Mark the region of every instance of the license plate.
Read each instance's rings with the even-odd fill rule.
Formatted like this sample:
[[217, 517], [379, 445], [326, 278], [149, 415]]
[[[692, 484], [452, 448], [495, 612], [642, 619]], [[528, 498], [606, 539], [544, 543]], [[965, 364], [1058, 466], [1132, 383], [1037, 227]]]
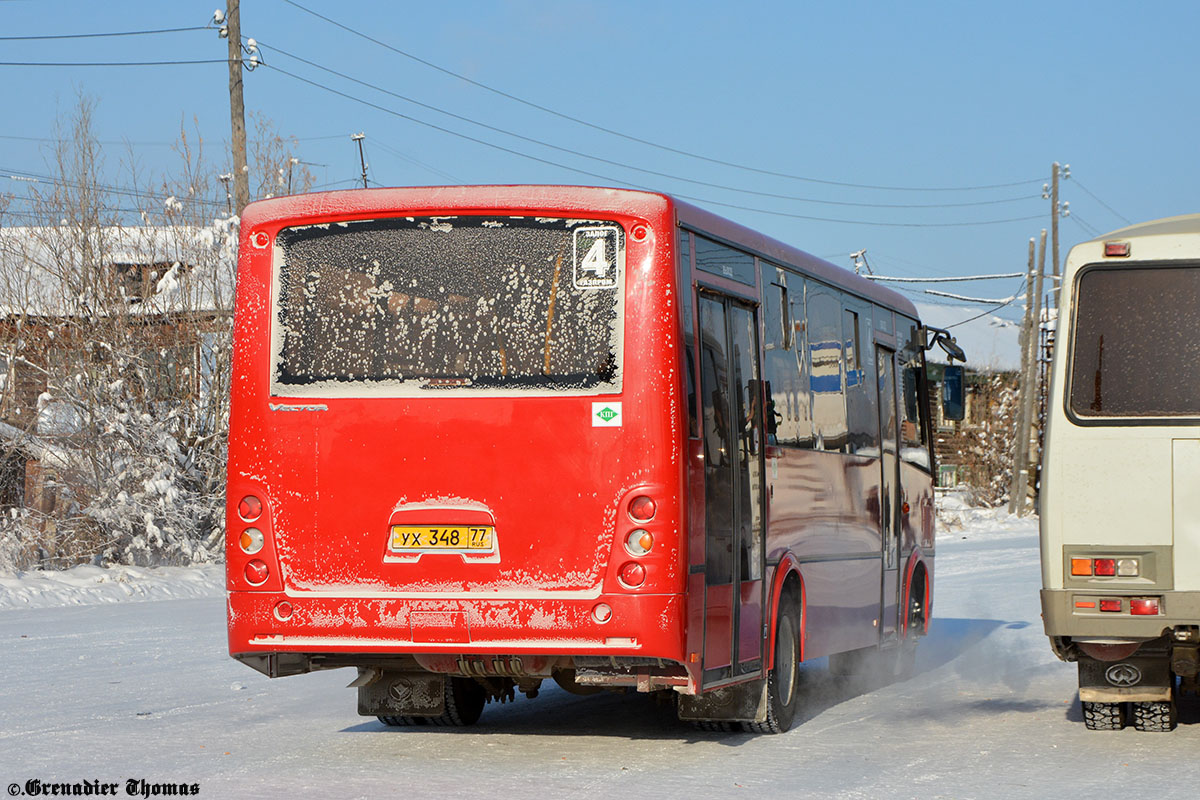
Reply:
[[491, 551], [493, 543], [493, 528], [489, 526], [391, 526], [390, 550], [401, 552], [450, 550], [457, 551]]

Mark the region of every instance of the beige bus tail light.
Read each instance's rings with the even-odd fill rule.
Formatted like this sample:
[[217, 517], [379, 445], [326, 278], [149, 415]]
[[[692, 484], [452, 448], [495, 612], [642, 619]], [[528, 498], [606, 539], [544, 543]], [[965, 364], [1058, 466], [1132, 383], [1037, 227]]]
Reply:
[[1131, 243], [1127, 241], [1110, 241], [1104, 243], [1104, 253], [1105, 257], [1129, 257], [1131, 253]]
[[1116, 575], [1116, 563], [1115, 559], [1107, 558], [1099, 558], [1094, 560], [1094, 574], [1097, 576], [1110, 577]]
[[1071, 558], [1071, 576], [1084, 576], [1089, 577], [1093, 575], [1093, 561], [1089, 558]]
[[1139, 565], [1137, 559], [1119, 559], [1116, 565], [1116, 573], [1118, 577], [1137, 577], [1139, 574]]
[[1099, 610], [1102, 612], [1121, 612], [1122, 608], [1122, 601], [1119, 599], [1101, 599], [1099, 602]]
[[1155, 597], [1148, 597], [1144, 598], [1130, 598], [1130, 613], [1133, 615], [1157, 615], [1160, 613], [1159, 608], [1159, 599]]

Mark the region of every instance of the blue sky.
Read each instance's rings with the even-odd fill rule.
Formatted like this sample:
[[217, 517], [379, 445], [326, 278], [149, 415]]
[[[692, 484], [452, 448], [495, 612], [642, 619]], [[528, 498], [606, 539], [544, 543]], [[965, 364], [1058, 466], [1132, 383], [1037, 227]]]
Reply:
[[[568, 121], [472, 85], [323, 21], [284, 0], [242, 0], [242, 33], [261, 41], [267, 66], [245, 76], [246, 103], [301, 140], [301, 157], [312, 162], [318, 183], [349, 187], [360, 171], [351, 133], [364, 131], [372, 182], [383, 186], [452, 183], [576, 183], [646, 187], [695, 198], [699, 204], [847, 267], [849, 252], [864, 248], [876, 273], [904, 276], [945, 276], [1024, 271], [1028, 240], [1049, 224], [1049, 202], [1039, 197], [1054, 160], [1070, 164], [1072, 177], [1061, 188], [1073, 214], [1061, 222], [1062, 248], [1130, 222], [1197, 211], [1195, 38], [1200, 28], [1200, 4], [1085, 2], [746, 3], [507, 0], [440, 3], [296, 0], [301, 5], [423, 60], [541, 106], [638, 139], [760, 171], [742, 169], [663, 150]], [[48, 172], [46, 138], [80, 91], [97, 100], [96, 123], [116, 183], [131, 152], [144, 175], [168, 171], [176, 164], [168, 144], [196, 118], [210, 157], [223, 157], [229, 136], [227, 81], [224, 64], [125, 68], [2, 66], [6, 113], [0, 120], [0, 171]], [[69, 0], [0, 0], [6, 37], [204, 26], [221, 0], [100, 3]], [[1, 61], [126, 61], [224, 58], [224, 43], [210, 30], [125, 38], [3, 42]], [[443, 115], [295, 61], [281, 50], [442, 110], [571, 151], [558, 150]], [[1003, 298], [1019, 290], [1021, 279], [938, 286], [975, 297]], [[400, 114], [559, 165], [543, 163], [430, 128]], [[305, 84], [280, 69], [390, 109], [392, 114]], [[21, 184], [4, 177], [0, 192], [23, 192]], [[997, 314], [1018, 319], [1019, 303]]]

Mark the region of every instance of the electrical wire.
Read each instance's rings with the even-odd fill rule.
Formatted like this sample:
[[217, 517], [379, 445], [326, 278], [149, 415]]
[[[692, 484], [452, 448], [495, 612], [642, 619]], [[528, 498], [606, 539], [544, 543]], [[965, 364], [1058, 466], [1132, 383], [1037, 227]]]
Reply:
[[1106, 203], [1081, 183], [1078, 180], [1073, 174], [1070, 179], [1076, 185], [1116, 217], [1121, 220], [1128, 226], [1134, 224], [1127, 218], [1118, 212]]
[[282, 0], [287, 4], [352, 34], [428, 67], [502, 97], [568, 121], [611, 135], [668, 152], [724, 166], [764, 175], [825, 185], [853, 188], [892, 191], [935, 192], [989, 190], [1014, 187], [1040, 183], [1044, 179], [1036, 178], [1014, 182], [972, 186], [944, 187], [915, 187], [860, 184], [827, 180], [763, 169], [714, 158], [662, 144], [624, 133], [563, 113], [472, 79], [395, 47], [306, 7], [293, 0]]
[[26, 41], [63, 40], [93, 38], [118, 37], [165, 34], [183, 32], [208, 30], [207, 26], [191, 26], [186, 27], [146, 30], [94, 33], [42, 35], [10, 36], [0, 36], [0, 41]]
[[356, 84], [420, 107], [481, 128], [570, 155], [653, 176], [719, 190], [736, 192], [765, 198], [826, 205], [854, 207], [920, 209], [981, 206], [1025, 201], [1040, 198], [1037, 194], [989, 200], [954, 203], [920, 204], [893, 204], [824, 200], [748, 189], [690, 178], [620, 162], [582, 151], [558, 145], [474, 119], [415, 99], [291, 53], [267, 42], [256, 40], [260, 49], [271, 51]]
[[[478, 144], [540, 163], [601, 180], [647, 191], [656, 191], [653, 188], [564, 164], [516, 150], [429, 122], [359, 97], [264, 62], [260, 65], [298, 81], [399, 118]], [[1041, 219], [1041, 214], [1006, 219], [965, 222], [933, 223], [906, 223], [852, 220], [805, 215], [728, 203], [679, 193], [671, 193], [676, 197], [685, 200], [728, 208], [789, 218], [831, 223], [891, 227], [960, 227], [1001, 224]]]
[[227, 64], [229, 59], [199, 59], [197, 60], [183, 60], [108, 62], [95, 61], [91, 62], [56, 62], [44, 61], [40, 62], [24, 61], [6, 61], [0, 62], [0, 66], [21, 67], [124, 67], [147, 66], [167, 66], [217, 64]]

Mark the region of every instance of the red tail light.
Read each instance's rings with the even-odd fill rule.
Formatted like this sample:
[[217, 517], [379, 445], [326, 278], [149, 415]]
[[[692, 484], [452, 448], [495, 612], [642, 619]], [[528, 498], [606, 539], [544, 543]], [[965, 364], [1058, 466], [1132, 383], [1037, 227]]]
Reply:
[[262, 503], [256, 496], [248, 495], [241, 500], [238, 507], [238, 513], [242, 520], [248, 522], [252, 522], [258, 519], [262, 513]]
[[1159, 602], [1158, 598], [1131, 598], [1130, 603], [1130, 613], [1134, 615], [1159, 615]]
[[652, 520], [656, 513], [656, 504], [650, 497], [643, 495], [639, 495], [632, 500], [629, 505], [629, 514], [632, 519], [639, 522], [646, 522]]
[[1119, 599], [1102, 599], [1099, 601], [1100, 611], [1105, 612], [1120, 612], [1122, 609], [1122, 601]]
[[643, 584], [647, 575], [645, 569], [641, 564], [634, 562], [628, 562], [621, 567], [619, 574], [619, 579], [627, 586], [634, 588]]
[[1100, 576], [1116, 576], [1116, 563], [1115, 559], [1102, 559], [1095, 559], [1095, 575]]
[[266, 581], [269, 575], [269, 570], [267, 564], [263, 561], [259, 559], [253, 559], [247, 563], [244, 572], [246, 580], [252, 585], [260, 585]]

